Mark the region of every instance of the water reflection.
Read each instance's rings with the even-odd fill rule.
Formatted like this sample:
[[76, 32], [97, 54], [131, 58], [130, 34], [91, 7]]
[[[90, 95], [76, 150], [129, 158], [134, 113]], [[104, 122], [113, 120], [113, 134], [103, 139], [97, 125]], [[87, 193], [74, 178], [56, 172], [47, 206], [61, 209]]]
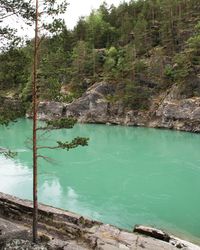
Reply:
[[[200, 160], [199, 150], [200, 144], [199, 135], [172, 131], [141, 128], [132, 128], [116, 126], [90, 125], [79, 125], [71, 130], [54, 131], [43, 141], [44, 145], [51, 144], [58, 140], [68, 140], [76, 136], [90, 137], [89, 147], [79, 148], [68, 152], [60, 150], [53, 151], [43, 150], [42, 154], [54, 159], [57, 164], [49, 164], [44, 161], [39, 162], [39, 200], [44, 203], [73, 211], [86, 216], [123, 227], [131, 229], [135, 223], [148, 224], [166, 228], [170, 231], [186, 231], [199, 237], [200, 231], [200, 201], [198, 195], [200, 191], [200, 170], [199, 166]], [[27, 150], [18, 150], [24, 148], [24, 142], [30, 133], [31, 122], [23, 120], [14, 125], [8, 132], [0, 127], [1, 145], [10, 147], [18, 151], [17, 161], [0, 158], [0, 191], [31, 199], [32, 182], [31, 177], [32, 168], [31, 151]]]
[[55, 178], [51, 180], [46, 180], [42, 183], [40, 184], [39, 189], [39, 200], [46, 204], [53, 205], [57, 207], [61, 207], [62, 203], [62, 201], [63, 191], [58, 179], [56, 178]]
[[[18, 161], [14, 161], [13, 159], [9, 159], [3, 156], [0, 156], [0, 191], [3, 192], [13, 195], [16, 195], [20, 197], [27, 198], [31, 197], [31, 192], [30, 187], [32, 180], [32, 174], [29, 168]], [[22, 192], [23, 189], [23, 194]]]

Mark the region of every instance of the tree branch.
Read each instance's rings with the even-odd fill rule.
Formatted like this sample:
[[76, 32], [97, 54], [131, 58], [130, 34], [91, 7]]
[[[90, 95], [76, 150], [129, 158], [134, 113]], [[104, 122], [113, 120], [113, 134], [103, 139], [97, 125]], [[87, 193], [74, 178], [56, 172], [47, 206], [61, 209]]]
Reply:
[[50, 163], [55, 163], [55, 159], [54, 161], [51, 157], [44, 156], [42, 155], [38, 155], [37, 158], [40, 158]]
[[89, 138], [79, 137], [74, 138], [71, 142], [66, 141], [66, 142], [57, 141], [57, 144], [59, 145], [53, 146], [41, 146], [37, 147], [37, 150], [44, 149], [66, 149], [68, 151], [71, 149], [75, 148], [79, 146], [88, 146], [88, 142]]
[[40, 149], [58, 149], [60, 147], [58, 146], [39, 146], [37, 147], [38, 151]]

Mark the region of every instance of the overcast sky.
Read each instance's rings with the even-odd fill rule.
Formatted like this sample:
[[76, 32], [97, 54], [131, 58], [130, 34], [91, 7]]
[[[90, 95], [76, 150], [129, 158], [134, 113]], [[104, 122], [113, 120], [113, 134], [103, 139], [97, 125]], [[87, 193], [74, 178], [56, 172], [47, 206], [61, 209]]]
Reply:
[[118, 6], [121, 1], [122, 3], [122, 0], [82, 0], [68, 0], [69, 5], [67, 11], [65, 20], [68, 28], [71, 29], [74, 27], [78, 20], [80, 16], [85, 16], [89, 15], [92, 9], [96, 9], [104, 2], [105, 2], [110, 6], [111, 4], [115, 4], [113, 5]]
[[[106, 2], [109, 7], [112, 3], [116, 6], [118, 6], [121, 2], [128, 1], [130, 0], [70, 0], [66, 1], [69, 3], [66, 13], [65, 15], [64, 13], [64, 18], [68, 29], [73, 29], [77, 22], [81, 16], [87, 16], [91, 13], [92, 9], [98, 9], [100, 5], [104, 2]], [[34, 37], [34, 27], [30, 27], [22, 24], [24, 23], [20, 19], [13, 16], [10, 17], [4, 20], [4, 24], [16, 28], [18, 31], [18, 35], [25, 37], [30, 38]]]

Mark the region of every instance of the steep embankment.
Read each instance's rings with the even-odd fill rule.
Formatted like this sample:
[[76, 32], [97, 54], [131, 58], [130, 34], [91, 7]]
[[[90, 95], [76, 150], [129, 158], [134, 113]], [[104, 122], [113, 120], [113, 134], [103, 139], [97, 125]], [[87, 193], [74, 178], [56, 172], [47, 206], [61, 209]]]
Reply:
[[79, 98], [75, 100], [70, 104], [64, 103], [44, 101], [39, 104], [39, 119], [49, 119], [63, 117], [74, 117], [78, 119], [78, 122], [87, 123], [100, 123], [107, 124], [107, 123], [124, 125], [135, 126], [145, 126], [150, 127], [174, 129], [193, 132], [200, 132], [200, 97], [190, 98], [184, 98], [180, 99], [178, 96], [178, 89], [175, 85], [166, 93], [159, 95], [152, 99], [148, 110], [140, 111], [132, 109], [126, 109], [120, 101], [112, 102], [109, 100], [108, 96], [114, 95], [115, 89], [113, 85], [105, 82], [101, 82], [93, 85]]

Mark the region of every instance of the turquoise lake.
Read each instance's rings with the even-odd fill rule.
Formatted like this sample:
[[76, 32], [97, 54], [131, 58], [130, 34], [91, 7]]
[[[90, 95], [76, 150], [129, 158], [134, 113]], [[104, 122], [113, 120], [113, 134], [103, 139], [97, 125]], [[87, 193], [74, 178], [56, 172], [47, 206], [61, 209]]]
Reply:
[[[72, 130], [59, 130], [53, 131], [41, 137], [40, 145], [54, 145], [56, 140], [67, 140], [77, 136], [90, 137], [89, 147], [81, 147], [70, 151], [58, 150], [41, 150], [41, 154], [52, 158], [53, 162], [49, 163], [43, 160], [39, 160], [39, 201], [51, 205], [73, 211], [85, 216], [131, 230], [135, 224], [141, 224], [150, 225], [164, 229], [179, 236], [196, 240], [200, 237], [200, 135], [196, 134], [165, 130], [131, 127], [96, 125], [87, 125], [77, 124]], [[32, 124], [31, 120], [22, 119], [7, 128], [0, 126], [0, 146], [9, 148], [19, 153], [14, 160], [0, 156], [0, 191], [23, 198], [32, 199], [32, 153], [28, 146], [32, 131], [31, 130]]]

